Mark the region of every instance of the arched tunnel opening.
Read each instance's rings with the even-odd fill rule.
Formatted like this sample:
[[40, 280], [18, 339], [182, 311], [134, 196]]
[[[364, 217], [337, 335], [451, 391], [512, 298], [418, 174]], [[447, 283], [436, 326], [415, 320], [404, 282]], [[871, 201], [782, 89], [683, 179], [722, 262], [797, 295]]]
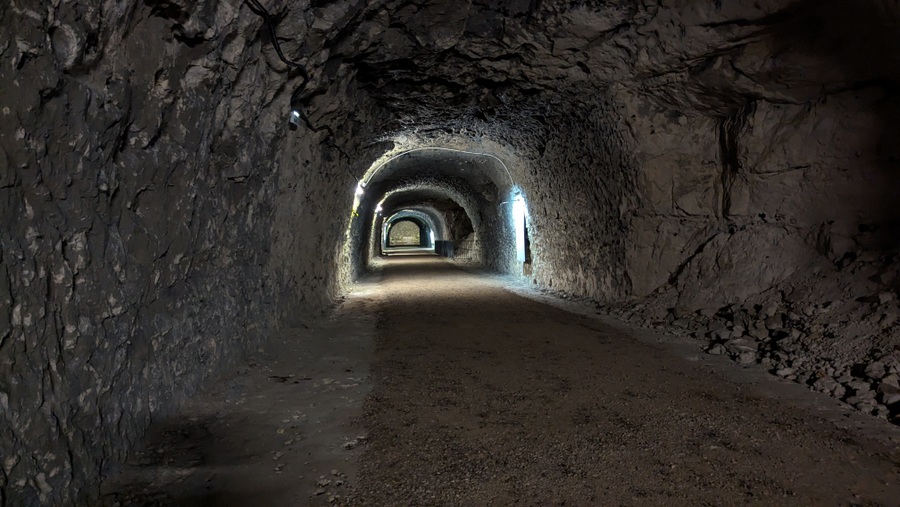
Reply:
[[429, 230], [428, 226], [413, 219], [408, 218], [394, 221], [387, 225], [387, 247], [429, 247]]
[[768, 503], [893, 505], [900, 494], [896, 476], [900, 418], [900, 222], [896, 208], [900, 170], [900, 7], [888, 0], [790, 0], [541, 2], [176, 0], [57, 2], [17, 0], [0, 7], [0, 361], [0, 505], [232, 505], [553, 504]]
[[[397, 150], [384, 155], [370, 167], [360, 184], [365, 189], [353, 203], [360, 220], [350, 225], [350, 248], [360, 250], [354, 256], [358, 271], [372, 260], [374, 234], [383, 215], [388, 217], [381, 227], [389, 227], [393, 218], [417, 217], [436, 234], [430, 245], [439, 255], [502, 272], [510, 269], [510, 242], [513, 237], [509, 202], [499, 202], [502, 192], [512, 192], [513, 185], [509, 171], [502, 161], [489, 154], [442, 147], [419, 147]], [[358, 245], [368, 245], [368, 256]]]

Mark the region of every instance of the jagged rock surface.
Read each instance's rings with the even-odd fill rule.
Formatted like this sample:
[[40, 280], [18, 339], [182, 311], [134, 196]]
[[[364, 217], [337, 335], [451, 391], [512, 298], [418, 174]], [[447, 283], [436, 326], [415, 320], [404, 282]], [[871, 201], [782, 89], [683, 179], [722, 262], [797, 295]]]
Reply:
[[[0, 7], [0, 245], [0, 433], [0, 494], [6, 503], [58, 503], [92, 497], [101, 469], [121, 459], [154, 414], [163, 413], [216, 370], [258, 342], [273, 325], [291, 325], [324, 308], [363, 263], [366, 225], [352, 213], [356, 179], [399, 138], [489, 152], [503, 159], [529, 203], [535, 284], [609, 303], [626, 303], [633, 318], [665, 322], [668, 315], [695, 315], [708, 325], [723, 308], [751, 309], [778, 295], [787, 307], [838, 301], [829, 317], [796, 322], [818, 347], [808, 357], [843, 358], [835, 373], [863, 357], [879, 361], [900, 343], [894, 323], [896, 303], [879, 295], [896, 293], [896, 250], [900, 105], [897, 100], [899, 12], [892, 1], [740, 1], [472, 2], [267, 2], [287, 54], [305, 65], [312, 78], [298, 101], [308, 125], [287, 130], [290, 95], [303, 79], [280, 61], [259, 18], [243, 2], [14, 0]], [[489, 238], [510, 219], [498, 187], [495, 201], [480, 202], [483, 222], [474, 226], [485, 265], [518, 274], [507, 233]], [[893, 399], [891, 389], [875, 387], [874, 399]], [[836, 386], [817, 377], [812, 385], [837, 393]], [[827, 321], [841, 331], [816, 332]]]

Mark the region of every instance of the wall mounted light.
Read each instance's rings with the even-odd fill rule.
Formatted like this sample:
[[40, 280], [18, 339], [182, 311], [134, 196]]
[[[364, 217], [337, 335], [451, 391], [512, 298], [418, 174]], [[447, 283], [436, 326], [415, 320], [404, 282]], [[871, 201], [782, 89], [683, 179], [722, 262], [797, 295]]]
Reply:
[[302, 102], [300, 95], [303, 89], [303, 84], [301, 86], [295, 89], [290, 98], [290, 105], [289, 122], [291, 130], [295, 130], [300, 127], [302, 123], [306, 122], [308, 126], [308, 120], [303, 116], [301, 106]]
[[365, 190], [365, 185], [361, 180], [357, 185], [355, 193], [357, 196], [361, 196], [364, 194]]
[[380, 204], [376, 207], [375, 212], [380, 215], [382, 213], [383, 209], [381, 205]]
[[527, 257], [526, 252], [526, 220], [527, 212], [525, 200], [518, 192], [513, 198], [512, 207], [512, 216], [515, 233], [516, 247], [516, 257], [518, 262], [525, 262]]
[[301, 114], [299, 110], [294, 109], [290, 111], [289, 121], [290, 125], [295, 128], [300, 126], [301, 120]]

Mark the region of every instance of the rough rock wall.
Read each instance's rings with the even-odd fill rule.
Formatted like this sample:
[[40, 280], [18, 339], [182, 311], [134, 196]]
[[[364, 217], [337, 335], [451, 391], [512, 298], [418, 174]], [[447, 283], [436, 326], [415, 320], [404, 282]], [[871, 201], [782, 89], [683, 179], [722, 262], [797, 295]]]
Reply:
[[515, 253], [515, 239], [510, 205], [497, 205], [495, 201], [484, 205], [481, 211], [481, 222], [475, 229], [475, 233], [455, 241], [460, 252], [459, 260], [470, 262], [477, 260], [487, 269], [495, 272], [512, 274], [516, 274]]
[[164, 413], [208, 376], [260, 341], [275, 322], [273, 295], [276, 285], [267, 272], [269, 235], [275, 179], [266, 159], [271, 122], [259, 119], [275, 88], [268, 83], [271, 71], [247, 41], [257, 36], [258, 18], [240, 16], [230, 3], [126, 2], [46, 2], [17, 0], [0, 7], [0, 193], [0, 430], [0, 503], [14, 505], [83, 503], [97, 494], [99, 470], [118, 460], [138, 440], [152, 415]]
[[447, 227], [447, 234], [445, 239], [454, 240], [458, 240], [465, 237], [474, 232], [471, 222], [463, 209], [453, 203], [455, 206], [444, 205], [440, 207], [446, 217]]
[[[897, 215], [891, 204], [898, 196], [898, 139], [890, 125], [898, 119], [898, 101], [893, 87], [900, 68], [893, 51], [900, 46], [896, 28], [900, 13], [883, 2], [863, 2], [853, 8], [839, 2], [789, 2], [767, 5], [763, 13], [746, 4], [724, 21], [682, 17], [686, 31], [714, 28], [734, 40], [725, 51], [679, 49], [684, 63], [669, 61], [635, 88], [618, 87], [616, 95], [625, 109], [638, 163], [641, 199], [632, 224], [635, 248], [629, 250], [629, 269], [637, 298], [671, 285], [680, 293], [675, 303], [689, 310], [738, 302], [776, 286], [824, 258], [836, 264], [846, 256], [857, 257], [862, 251], [887, 251], [896, 248]], [[743, 35], [742, 19], [758, 27]], [[880, 70], [872, 58], [879, 53], [885, 56]]]
[[[449, 11], [446, 3], [344, 3], [292, 16], [320, 16], [323, 26], [340, 28], [329, 53], [320, 57], [322, 73], [337, 83], [310, 102], [310, 110], [321, 112], [315, 125], [346, 125], [348, 130], [378, 141], [392, 131], [441, 132], [476, 144], [490, 138], [511, 152], [517, 182], [525, 189], [534, 226], [535, 280], [542, 285], [607, 301], [640, 298], [659, 291], [675, 291], [676, 304], [690, 309], [738, 301], [772, 288], [822, 258], [835, 259], [857, 250], [890, 248], [896, 220], [888, 204], [897, 195], [895, 139], [889, 126], [896, 121], [895, 84], [899, 68], [893, 52], [873, 49], [897, 47], [897, 9], [888, 2], [873, 0], [851, 7], [840, 1], [680, 2], [669, 4], [623, 1], [599, 4], [550, 2], [503, 6], [484, 1]], [[343, 135], [340, 144], [354, 170], [371, 160], [352, 148], [351, 136]], [[569, 254], [582, 247], [587, 255]]]
[[[274, 199], [274, 214], [269, 225], [272, 231], [270, 268], [273, 276], [278, 282], [278, 307], [279, 321], [286, 326], [296, 325], [318, 314], [329, 306], [341, 289], [354, 275], [354, 264], [349, 256], [353, 251], [344, 249], [352, 216], [354, 192], [357, 181], [348, 168], [350, 163], [341, 146], [328, 132], [312, 132], [302, 127], [297, 131], [288, 133], [273, 149], [274, 165], [279, 181]], [[277, 124], [284, 124], [284, 113], [273, 121]], [[287, 111], [286, 103], [281, 112]]]
[[[788, 2], [759, 6], [735, 4], [733, 13], [720, 21], [684, 16], [685, 31], [714, 28], [732, 40], [725, 51], [700, 50], [680, 57], [686, 63], [668, 62], [638, 88], [646, 90], [644, 98], [622, 97], [629, 109], [647, 199], [636, 215], [651, 227], [635, 227], [655, 258], [634, 259], [633, 272], [665, 265], [636, 292], [637, 297], [664, 285], [668, 276], [680, 294], [676, 303], [685, 308], [720, 307], [768, 290], [824, 259], [839, 267], [843, 259], [896, 248], [897, 216], [890, 203], [898, 198], [898, 139], [892, 126], [897, 120], [898, 40], [898, 9], [887, 2], [873, 1], [851, 6], [844, 2]], [[758, 28], [746, 32], [744, 21]], [[660, 240], [645, 241], [657, 231]]]
[[[541, 285], [607, 302], [644, 297], [658, 291], [670, 292], [666, 304], [691, 310], [737, 302], [771, 289], [824, 258], [836, 263], [843, 257], [895, 248], [897, 217], [890, 204], [898, 198], [898, 140], [890, 126], [897, 120], [898, 36], [898, 10], [888, 2], [872, 1], [853, 7], [841, 2], [679, 2], [664, 7], [653, 2], [563, 6], [549, 3], [540, 6], [542, 22], [556, 30], [547, 45], [535, 34], [532, 61], [556, 66], [542, 75], [534, 66], [535, 84], [570, 65], [574, 68], [566, 77], [578, 94], [605, 97], [608, 104], [590, 119], [576, 101], [555, 101], [553, 92], [542, 91], [537, 101], [571, 119], [571, 125], [554, 125], [552, 113], [538, 113], [536, 129], [524, 123], [517, 134], [502, 133], [509, 146], [525, 141], [530, 173], [523, 180], [535, 230], [535, 279]], [[577, 257], [552, 259], [573, 247], [580, 247]], [[541, 157], [528, 155], [536, 145]]]
[[[279, 317], [287, 325], [323, 307], [360, 267], [362, 233], [352, 227], [353, 188], [368, 164], [387, 148], [371, 145], [396, 132], [440, 133], [498, 149], [528, 199], [538, 284], [606, 301], [648, 299], [658, 309], [692, 310], [792, 291], [811, 301], [827, 293], [864, 298], [898, 283], [879, 255], [896, 247], [897, 150], [898, 12], [895, 1], [844, 0], [529, 2], [340, 1], [328, 5], [270, 1], [287, 53], [306, 62], [313, 79], [300, 101], [310, 126], [285, 132], [288, 97], [300, 80], [281, 64], [255, 18], [241, 2], [44, 2], [17, 0], [0, 5], [0, 115], [0, 176], [2, 267], [0, 274], [0, 430], [14, 436], [1, 442], [3, 497], [58, 503], [136, 440], [153, 407], [162, 410], [255, 340]], [[496, 201], [478, 203], [475, 220], [488, 265], [504, 271], [514, 269], [509, 210]], [[879, 287], [860, 286], [874, 276]]]
[[530, 219], [531, 248], [533, 256], [533, 280], [540, 286], [586, 296], [599, 301], [621, 300], [631, 293], [630, 281], [625, 272], [625, 256], [628, 246], [626, 214], [635, 199], [634, 169], [624, 137], [616, 123], [621, 114], [610, 104], [596, 100], [578, 104], [572, 104], [544, 117], [546, 124], [539, 155], [522, 164], [522, 182]]
[[629, 252], [629, 264], [636, 277], [635, 296], [644, 296], [672, 281], [679, 291], [678, 304], [690, 310], [736, 303], [776, 285], [824, 258], [836, 264], [847, 255], [857, 256], [861, 251], [891, 250], [897, 218], [888, 205], [896, 196], [896, 175], [884, 170], [872, 140], [877, 140], [881, 122], [871, 116], [871, 104], [883, 100], [883, 93], [865, 89], [802, 105], [753, 104], [737, 118], [684, 117], [662, 109], [632, 122], [633, 130], [648, 133], [638, 152], [642, 162], [639, 177], [645, 198], [634, 219], [635, 245]]

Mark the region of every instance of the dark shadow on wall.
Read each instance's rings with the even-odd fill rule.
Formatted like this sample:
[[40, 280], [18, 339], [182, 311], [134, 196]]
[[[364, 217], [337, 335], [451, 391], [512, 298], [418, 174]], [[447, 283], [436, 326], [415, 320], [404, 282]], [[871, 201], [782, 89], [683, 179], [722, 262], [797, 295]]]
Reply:
[[[847, 167], [849, 171], [870, 171], [866, 177], [877, 190], [868, 202], [859, 203], [866, 216], [858, 217], [858, 233], [855, 238], [861, 250], [882, 251], [900, 248], [900, 4], [892, 0], [862, 0], [858, 1], [836, 0], [803, 0], [790, 9], [795, 14], [774, 29], [774, 43], [775, 57], [784, 56], [790, 61], [793, 53], [811, 59], [812, 69], [788, 69], [788, 86], [822, 85], [821, 101], [827, 101], [831, 95], [843, 93], [872, 96], [868, 111], [859, 111], [876, 119], [876, 125], [871, 138], [864, 143], [866, 152], [858, 153], [862, 164], [858, 167]], [[811, 84], [804, 70], [827, 76], [826, 81]]]

